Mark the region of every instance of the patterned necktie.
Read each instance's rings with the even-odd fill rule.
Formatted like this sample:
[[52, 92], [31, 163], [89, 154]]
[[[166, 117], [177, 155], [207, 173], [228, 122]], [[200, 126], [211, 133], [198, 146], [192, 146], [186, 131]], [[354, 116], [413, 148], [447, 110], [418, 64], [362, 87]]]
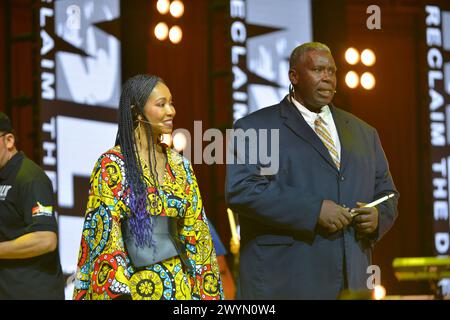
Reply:
[[332, 159], [336, 165], [337, 168], [340, 169], [340, 162], [339, 155], [336, 148], [330, 133], [326, 127], [324, 122], [322, 118], [318, 115], [314, 123], [314, 128], [316, 133], [322, 141], [328, 150]]

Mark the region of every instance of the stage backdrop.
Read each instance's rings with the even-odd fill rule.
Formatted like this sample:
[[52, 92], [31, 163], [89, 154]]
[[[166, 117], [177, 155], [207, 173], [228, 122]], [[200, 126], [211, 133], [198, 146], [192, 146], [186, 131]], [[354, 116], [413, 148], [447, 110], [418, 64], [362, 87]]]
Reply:
[[[450, 256], [450, 233], [449, 216], [450, 194], [449, 190], [450, 182], [450, 5], [440, 5], [431, 3], [424, 6], [425, 31], [423, 37], [424, 50], [421, 63], [425, 69], [423, 82], [425, 82], [424, 103], [422, 104], [424, 119], [429, 119], [428, 140], [426, 144], [430, 146], [429, 155], [432, 161], [426, 169], [432, 172], [427, 182], [431, 186], [432, 211], [428, 212], [433, 223], [433, 245], [434, 253], [438, 256]], [[450, 295], [450, 279], [445, 279], [440, 282], [446, 295]]]
[[233, 117], [234, 121], [258, 109], [275, 104], [282, 100], [288, 91], [289, 81], [287, 74], [289, 69], [289, 57], [292, 50], [300, 44], [312, 40], [312, 18], [310, 0], [279, 0], [275, 1], [269, 0], [230, 0], [231, 34], [232, 45], [231, 56], [233, 79]]
[[[68, 276], [75, 273], [84, 213], [88, 191], [80, 182], [88, 178], [99, 155], [114, 145], [114, 138], [117, 131], [116, 116], [121, 87], [121, 43], [116, 34], [111, 34], [106, 30], [118, 30], [110, 27], [120, 19], [120, 0], [61, 0], [57, 1], [39, 2], [40, 54], [40, 101], [41, 137], [43, 154], [42, 164], [54, 187], [58, 210], [60, 255], [64, 274]], [[66, 296], [70, 298], [73, 287], [69, 286], [66, 291]]]

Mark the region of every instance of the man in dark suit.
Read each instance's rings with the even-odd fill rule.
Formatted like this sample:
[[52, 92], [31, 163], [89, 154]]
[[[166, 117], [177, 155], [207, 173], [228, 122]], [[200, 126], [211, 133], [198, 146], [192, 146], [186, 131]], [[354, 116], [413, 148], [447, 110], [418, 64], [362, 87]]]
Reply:
[[[334, 60], [328, 47], [320, 43], [306, 43], [294, 49], [290, 58], [289, 78], [292, 85], [289, 94], [279, 104], [261, 109], [235, 122], [235, 136], [256, 129], [268, 129], [268, 140], [279, 135], [277, 149], [270, 142], [265, 145], [271, 154], [272, 162], [277, 161], [277, 172], [267, 172], [267, 163], [263, 163], [259, 156], [257, 161], [251, 161], [252, 153], [264, 144], [265, 136], [258, 134], [258, 143], [248, 141], [242, 145], [232, 143], [229, 152], [234, 162], [227, 165], [226, 198], [229, 206], [239, 215], [241, 230], [240, 284], [242, 299], [336, 299], [343, 289], [356, 290], [367, 289], [373, 246], [390, 228], [396, 219], [398, 194], [389, 171], [388, 164], [376, 130], [365, 122], [331, 104], [336, 85], [336, 68]], [[365, 204], [391, 193], [397, 195], [373, 208], [362, 208]], [[352, 217], [349, 207], [360, 215]]]

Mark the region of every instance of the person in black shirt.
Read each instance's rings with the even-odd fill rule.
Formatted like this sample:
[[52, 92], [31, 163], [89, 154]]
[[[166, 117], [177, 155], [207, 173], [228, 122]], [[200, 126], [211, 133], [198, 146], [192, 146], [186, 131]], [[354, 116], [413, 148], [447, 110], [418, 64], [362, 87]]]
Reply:
[[57, 235], [58, 229], [54, 211], [52, 184], [42, 169], [22, 153], [18, 151], [15, 145], [15, 138], [9, 118], [5, 114], [0, 112], [0, 299], [64, 299], [64, 283], [57, 246]]

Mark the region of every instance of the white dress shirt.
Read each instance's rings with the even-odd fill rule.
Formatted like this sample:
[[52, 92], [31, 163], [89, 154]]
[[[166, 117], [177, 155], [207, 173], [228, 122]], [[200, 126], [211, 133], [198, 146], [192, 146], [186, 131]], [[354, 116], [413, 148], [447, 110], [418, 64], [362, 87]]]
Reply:
[[318, 115], [321, 117], [327, 129], [330, 133], [334, 143], [334, 144], [340, 160], [341, 156], [341, 146], [338, 133], [336, 128], [330, 108], [326, 105], [321, 109], [320, 113], [316, 113], [311, 111], [305, 107], [295, 99], [291, 99], [295, 106], [296, 106], [307, 123], [312, 129], [315, 133], [315, 127], [314, 123]]

